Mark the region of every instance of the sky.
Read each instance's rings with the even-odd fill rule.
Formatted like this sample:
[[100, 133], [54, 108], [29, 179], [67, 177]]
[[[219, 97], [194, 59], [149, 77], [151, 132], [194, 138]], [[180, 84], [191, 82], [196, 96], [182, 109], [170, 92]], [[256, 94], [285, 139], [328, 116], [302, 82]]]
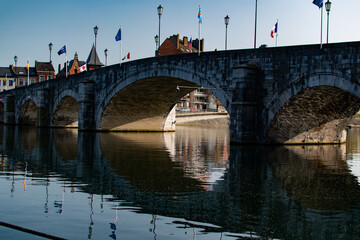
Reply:
[[[159, 17], [156, 10], [160, 4], [163, 8], [163, 13], [161, 17], [161, 42], [175, 34], [194, 38], [198, 38], [198, 10], [201, 5], [203, 20], [201, 27], [201, 38], [205, 38], [204, 45], [205, 51], [224, 50], [225, 46], [225, 29], [224, 18], [227, 14], [231, 18], [228, 27], [228, 50], [254, 48], [255, 12], [255, 0], [198, 0], [192, 1], [164, 0], [89, 0], [85, 1], [77, 0], [46, 1], [42, 0], [0, 0], [2, 8], [0, 16], [0, 66], [4, 67], [14, 64], [14, 55], [19, 56], [17, 66], [25, 66], [28, 59], [31, 67], [35, 65], [35, 60], [42, 62], [49, 61], [49, 43], [53, 43], [52, 60], [57, 73], [59, 63], [63, 65], [65, 61], [65, 54], [58, 56], [57, 52], [63, 45], [67, 44], [67, 59], [72, 60], [76, 51], [80, 60], [86, 61], [95, 40], [93, 28], [98, 25], [97, 44], [97, 50], [100, 60], [105, 64], [104, 49], [108, 49], [107, 65], [118, 64], [120, 59], [120, 43], [115, 41], [115, 37], [121, 25], [122, 31], [122, 58], [130, 51], [131, 60], [141, 59], [154, 56], [156, 47], [154, 37], [159, 31]], [[278, 46], [287, 46], [320, 43], [321, 11], [309, 0], [258, 0], [257, 16], [257, 47], [264, 44], [274, 48], [276, 40], [270, 37], [270, 32], [278, 18]], [[330, 13], [329, 43], [352, 41], [360, 41], [360, 15], [358, 11], [360, 4], [360, 0], [332, 0], [332, 7]], [[326, 42], [326, 31], [327, 15], [324, 8], [323, 21], [323, 42]]]

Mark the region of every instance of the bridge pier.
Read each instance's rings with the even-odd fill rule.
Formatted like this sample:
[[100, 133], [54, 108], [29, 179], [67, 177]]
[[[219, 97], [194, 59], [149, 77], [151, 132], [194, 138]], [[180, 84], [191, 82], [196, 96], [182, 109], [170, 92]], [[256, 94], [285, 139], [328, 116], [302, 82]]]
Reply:
[[262, 128], [259, 111], [259, 97], [262, 96], [258, 93], [261, 91], [259, 81], [258, 67], [249, 63], [233, 68], [234, 82], [232, 94], [232, 99], [230, 116], [231, 120], [230, 127], [230, 133], [231, 141], [241, 143], [253, 143], [261, 141], [259, 134], [258, 134]]
[[37, 127], [48, 127], [49, 125], [49, 118], [50, 120], [49, 114], [49, 110], [48, 112], [49, 106], [49, 89], [47, 88], [37, 89], [37, 98], [39, 99], [38, 103], [37, 112]]
[[7, 95], [9, 96], [5, 96], [4, 101], [5, 99], [4, 116], [4, 124], [16, 124], [15, 117], [15, 96], [13, 95]]
[[90, 80], [84, 80], [86, 81], [81, 81], [79, 84], [79, 98], [80, 96], [79, 103], [78, 125], [78, 130], [83, 131], [90, 130], [94, 130], [95, 128], [95, 82]]

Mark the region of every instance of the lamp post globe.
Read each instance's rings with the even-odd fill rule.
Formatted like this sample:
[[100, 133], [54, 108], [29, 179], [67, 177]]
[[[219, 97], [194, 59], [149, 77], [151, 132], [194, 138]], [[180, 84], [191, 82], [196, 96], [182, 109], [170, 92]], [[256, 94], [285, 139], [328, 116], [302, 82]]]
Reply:
[[[93, 30], [94, 30], [95, 40], [95, 54], [96, 52], [96, 39], [98, 31], [98, 29], [99, 29], [96, 25]], [[95, 64], [94, 68], [96, 68], [96, 53], [95, 56]]]
[[159, 16], [162, 15], [163, 9], [163, 8], [160, 4], [157, 8], [157, 11]]
[[51, 53], [53, 45], [51, 42], [50, 42], [48, 46], [49, 46], [50, 56], [50, 63], [51, 61]]

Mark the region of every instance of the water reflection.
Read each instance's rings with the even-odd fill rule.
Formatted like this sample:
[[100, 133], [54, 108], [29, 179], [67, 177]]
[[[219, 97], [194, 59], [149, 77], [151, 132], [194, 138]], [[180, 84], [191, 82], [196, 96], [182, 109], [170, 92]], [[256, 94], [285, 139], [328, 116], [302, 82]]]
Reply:
[[[180, 128], [174, 133], [98, 133], [59, 129], [20, 129], [15, 126], [0, 127], [0, 152], [1, 156], [0, 175], [0, 195], [2, 218], [13, 223], [25, 224], [29, 227], [69, 238], [108, 239], [124, 238], [129, 239], [182, 239], [192, 237], [211, 239], [276, 239], [355, 239], [360, 233], [360, 194], [357, 165], [360, 159], [360, 131], [349, 134], [348, 145], [271, 147], [241, 146], [230, 146], [228, 129]], [[65, 233], [60, 231], [56, 227], [69, 230]], [[26, 185], [26, 193], [22, 191]]]
[[285, 191], [291, 196], [303, 207], [324, 210], [347, 210], [359, 201], [360, 193], [359, 183], [356, 177], [351, 174], [346, 159], [346, 145], [328, 145], [324, 146], [293, 146], [277, 148], [268, 155], [268, 160], [271, 168], [274, 175], [280, 182]]

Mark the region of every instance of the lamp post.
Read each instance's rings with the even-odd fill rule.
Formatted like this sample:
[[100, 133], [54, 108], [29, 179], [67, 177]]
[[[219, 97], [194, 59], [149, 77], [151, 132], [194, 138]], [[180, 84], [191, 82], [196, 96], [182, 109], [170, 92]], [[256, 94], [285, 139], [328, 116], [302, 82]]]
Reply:
[[332, 4], [329, 0], [325, 3], [325, 7], [327, 12], [327, 43], [328, 45], [329, 30], [329, 11], [330, 13], [331, 5]]
[[155, 39], [156, 47], [155, 56], [158, 56], [158, 51], [159, 37], [157, 34], [154, 38]]
[[[17, 64], [18, 58], [15, 54], [14, 60], [15, 64], [15, 79], [17, 76]], [[15, 83], [15, 88], [16, 86], [16, 81]]]
[[48, 79], [50, 79], [51, 78], [50, 73], [51, 58], [51, 53], [53, 45], [50, 41], [49, 45], [50, 57], [50, 62], [49, 60], [50, 65], [49, 66], [49, 70]]
[[256, 48], [256, 39], [257, 25], [257, 0], [256, 0], [255, 11], [255, 24], [254, 39], [254, 48]]
[[158, 43], [159, 41], [158, 46], [158, 55], [160, 55], [160, 23], [161, 17], [163, 10], [163, 8], [160, 4], [157, 9], [157, 10], [159, 17], [159, 28], [158, 41], [159, 39]]
[[230, 17], [227, 15], [224, 19], [226, 28], [225, 35], [225, 50], [227, 50], [227, 28], [229, 23]]
[[108, 50], [106, 49], [104, 50], [105, 58], [105, 66], [107, 66], [107, 56]]
[[99, 29], [96, 25], [94, 28], [95, 42], [95, 63], [94, 70], [96, 67], [96, 41], [98, 30]]

